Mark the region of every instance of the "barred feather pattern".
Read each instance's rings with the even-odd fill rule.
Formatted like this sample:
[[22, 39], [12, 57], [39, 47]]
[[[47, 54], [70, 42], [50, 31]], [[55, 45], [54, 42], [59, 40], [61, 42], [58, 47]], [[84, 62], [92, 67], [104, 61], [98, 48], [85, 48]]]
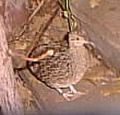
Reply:
[[55, 89], [60, 88], [66, 88], [72, 85], [76, 84], [81, 80], [89, 66], [89, 54], [87, 50], [84, 46], [84, 38], [75, 34], [70, 34], [69, 37], [69, 43], [67, 42], [63, 42], [44, 44], [40, 44], [40, 46], [34, 50], [33, 49], [33, 54], [32, 52], [31, 57], [37, 56], [39, 54], [49, 49], [53, 49], [54, 50], [54, 54], [53, 56], [49, 56], [43, 59], [38, 62], [28, 62], [28, 66], [33, 75], [35, 75], [37, 79], [43, 82], [48, 86]]

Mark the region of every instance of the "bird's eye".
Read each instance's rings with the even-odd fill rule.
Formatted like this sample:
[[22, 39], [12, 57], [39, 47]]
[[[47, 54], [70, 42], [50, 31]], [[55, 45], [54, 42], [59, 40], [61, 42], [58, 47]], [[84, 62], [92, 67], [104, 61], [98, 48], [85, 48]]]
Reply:
[[79, 40], [79, 37], [77, 37], [76, 40]]

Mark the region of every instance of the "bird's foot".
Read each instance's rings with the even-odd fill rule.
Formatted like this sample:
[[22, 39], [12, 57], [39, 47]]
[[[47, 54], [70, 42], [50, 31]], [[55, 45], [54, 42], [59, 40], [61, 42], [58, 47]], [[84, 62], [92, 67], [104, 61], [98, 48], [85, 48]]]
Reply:
[[63, 97], [68, 101], [72, 101], [78, 98], [82, 95], [86, 95], [85, 94], [84, 92], [78, 92], [78, 91], [75, 93], [74, 93], [70, 91], [69, 91], [65, 93], [63, 93]]
[[83, 95], [87, 94], [84, 92], [80, 92], [75, 89], [73, 85], [70, 85], [69, 87], [70, 91], [67, 91], [65, 94], [62, 89], [58, 88], [55, 89], [59, 92], [59, 93], [63, 95], [64, 98], [68, 101], [72, 101], [78, 98], [82, 95]]

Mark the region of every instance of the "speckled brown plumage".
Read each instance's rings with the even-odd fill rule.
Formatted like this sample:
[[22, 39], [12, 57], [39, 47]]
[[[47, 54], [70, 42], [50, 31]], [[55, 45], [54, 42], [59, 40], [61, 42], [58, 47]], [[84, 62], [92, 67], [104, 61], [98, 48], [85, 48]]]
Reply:
[[[89, 66], [89, 54], [87, 50], [84, 46], [84, 43], [89, 43], [85, 41], [84, 38], [74, 33], [70, 33], [69, 36], [69, 44], [66, 42], [51, 43], [47, 44], [42, 44], [37, 48], [34, 50], [32, 56], [36, 56], [45, 51], [49, 49], [53, 49], [54, 51], [54, 52], [53, 56], [49, 56], [44, 59], [43, 59], [38, 62], [29, 62], [28, 65], [31, 72], [35, 75], [37, 79], [43, 82], [48, 86], [55, 89], [60, 93], [68, 100], [74, 99], [84, 93], [78, 92], [76, 91], [73, 86], [74, 85], [78, 83], [84, 75]], [[63, 91], [64, 88], [70, 88], [70, 93], [69, 91], [65, 93]]]

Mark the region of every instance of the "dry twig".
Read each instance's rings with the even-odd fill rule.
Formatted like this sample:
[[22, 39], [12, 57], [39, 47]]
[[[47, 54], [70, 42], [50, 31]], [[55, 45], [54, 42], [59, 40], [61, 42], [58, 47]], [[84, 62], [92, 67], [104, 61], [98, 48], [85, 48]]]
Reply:
[[54, 52], [52, 49], [47, 50], [46, 52], [41, 55], [37, 56], [39, 57], [31, 58], [33, 57], [29, 58], [31, 57], [27, 57], [17, 52], [15, 52], [9, 49], [8, 52], [10, 56], [14, 57], [18, 57], [26, 61], [29, 61], [36, 62], [47, 57], [48, 56], [52, 56]]

